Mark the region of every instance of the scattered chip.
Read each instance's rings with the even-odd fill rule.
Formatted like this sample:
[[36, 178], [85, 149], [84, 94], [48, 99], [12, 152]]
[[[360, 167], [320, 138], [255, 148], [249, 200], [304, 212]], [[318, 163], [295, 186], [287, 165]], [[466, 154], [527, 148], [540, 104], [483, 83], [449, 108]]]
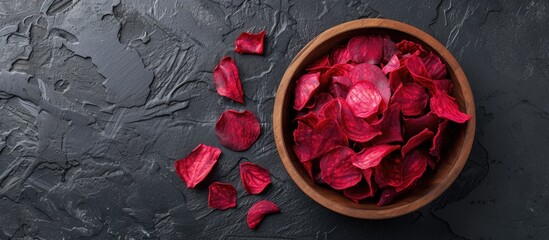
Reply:
[[259, 121], [253, 113], [246, 110], [241, 112], [229, 109], [223, 113], [217, 122], [215, 128], [215, 130], [221, 144], [226, 147], [234, 151], [244, 151], [251, 147], [252, 144], [256, 142], [261, 132]]
[[261, 200], [253, 205], [248, 211], [247, 216], [247, 222], [249, 229], [253, 229], [257, 228], [265, 216], [276, 213], [280, 213], [280, 208], [274, 203], [267, 200]]
[[236, 207], [237, 193], [235, 188], [231, 184], [218, 182], [213, 182], [215, 183], [210, 184], [209, 188], [208, 201], [208, 207], [220, 210], [225, 210], [229, 208], [233, 208]]
[[214, 69], [213, 74], [214, 84], [219, 95], [229, 98], [240, 103], [244, 103], [244, 96], [242, 88], [238, 70], [234, 61], [230, 56], [226, 56], [218, 63]]
[[243, 186], [246, 191], [251, 194], [258, 194], [262, 192], [267, 186], [271, 184], [271, 181], [269, 171], [254, 164], [249, 162], [245, 162], [240, 165], [240, 175]]
[[215, 147], [209, 146], [203, 144], [199, 144], [198, 146], [194, 148], [188, 156], [175, 162], [175, 168], [177, 173], [180, 177], [186, 184], [188, 188], [193, 188], [205, 178], [211, 170], [217, 161], [221, 153], [221, 150]]
[[241, 33], [237, 38], [235, 41], [235, 52], [240, 53], [254, 54], [263, 55], [264, 51], [264, 43], [265, 31], [261, 31], [260, 33], [254, 34], [246, 32]]

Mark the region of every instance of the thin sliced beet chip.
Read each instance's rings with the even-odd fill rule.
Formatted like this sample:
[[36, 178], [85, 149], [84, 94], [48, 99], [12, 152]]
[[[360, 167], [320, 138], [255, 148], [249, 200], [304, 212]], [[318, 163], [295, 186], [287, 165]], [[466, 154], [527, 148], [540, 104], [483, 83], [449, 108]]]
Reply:
[[331, 83], [329, 87], [329, 93], [335, 98], [340, 97], [344, 99], [347, 95], [349, 90], [352, 86], [353, 84], [352, 82], [348, 77], [344, 76], [333, 76], [332, 79]]
[[240, 165], [240, 175], [243, 186], [246, 191], [251, 194], [258, 194], [262, 192], [271, 182], [269, 171], [256, 165], [249, 162], [245, 162]]
[[375, 192], [375, 187], [372, 183], [372, 182], [371, 178], [373, 174], [373, 170], [371, 169], [365, 169], [364, 171], [363, 169], [363, 174], [365, 181], [361, 181], [356, 185], [349, 188], [344, 189], [343, 194], [347, 197], [351, 199], [352, 201], [357, 202], [366, 198], [374, 196]]
[[433, 132], [436, 132], [440, 119], [435, 115], [431, 112], [417, 118], [404, 118], [404, 135], [408, 138], [418, 134], [418, 133], [427, 128], [428, 129]]
[[371, 127], [366, 120], [355, 116], [349, 107], [346, 101], [341, 98], [336, 98], [327, 103], [320, 113], [320, 118], [333, 118], [338, 122], [342, 129], [348, 137], [350, 139], [357, 142], [365, 142], [370, 140], [381, 133], [375, 128]]
[[382, 68], [382, 72], [385, 74], [387, 74], [394, 71], [400, 67], [400, 61], [397, 55], [395, 54], [390, 58], [386, 65]]
[[403, 55], [408, 54], [413, 54], [417, 52], [418, 52], [420, 57], [423, 57], [427, 55], [427, 53], [421, 45], [411, 41], [406, 40], [402, 40], [402, 41], [396, 44], [396, 47], [399, 52]]
[[419, 57], [415, 55], [413, 55], [408, 58], [407, 58], [405, 62], [406, 66], [412, 77], [416, 82], [425, 87], [433, 94], [436, 92], [436, 87], [432, 79], [430, 79], [429, 73], [423, 64], [423, 63]]
[[390, 145], [385, 144], [381, 145], [378, 145], [368, 148], [363, 149], [362, 151], [355, 155], [351, 158], [353, 165], [359, 168], [365, 170], [377, 166], [385, 156], [396, 150], [400, 149], [400, 145]]
[[428, 56], [423, 61], [425, 66], [429, 73], [431, 79], [441, 79], [445, 77], [447, 73], [445, 64], [443, 63], [437, 55], [431, 52], [430, 52]]
[[321, 111], [327, 103], [334, 99], [329, 93], [328, 93], [322, 92], [324, 93], [317, 94], [314, 99], [314, 100], [316, 103], [314, 107], [310, 109], [310, 112], [314, 113], [318, 115], [319, 115]]
[[320, 120], [318, 116], [313, 112], [310, 112], [305, 115], [304, 115], [297, 117], [296, 116], [296, 120], [301, 122], [311, 127], [314, 127]]
[[213, 76], [214, 80], [214, 84], [219, 95], [229, 98], [240, 103], [244, 103], [244, 96], [242, 88], [238, 70], [234, 61], [231, 57], [226, 56], [218, 63], [214, 69]]
[[391, 187], [397, 187], [402, 185], [403, 179], [402, 158], [397, 155], [390, 155], [393, 157], [385, 159], [378, 164], [374, 169], [374, 178], [376, 182], [380, 188]]
[[347, 49], [347, 45], [343, 45], [336, 47], [332, 52], [330, 56], [330, 61], [332, 65], [339, 64], [348, 64], [351, 59], [351, 57]]
[[353, 112], [357, 117], [366, 118], [376, 113], [382, 100], [382, 97], [374, 85], [367, 81], [363, 81], [355, 84], [350, 90], [346, 98], [347, 103]]
[[321, 156], [326, 152], [329, 151], [337, 146], [347, 146], [348, 142], [347, 137], [334, 119], [324, 119], [313, 127], [303, 124], [298, 123], [298, 127], [293, 134], [296, 147], [296, 154], [302, 163], [303, 162], [308, 161]]
[[260, 33], [254, 34], [246, 32], [241, 33], [237, 38], [235, 41], [235, 52], [240, 53], [256, 54], [263, 55], [264, 49], [264, 43], [265, 31], [261, 31]]
[[389, 73], [389, 83], [391, 91], [396, 91], [396, 90], [401, 84], [408, 83], [412, 82], [412, 78], [406, 66], [401, 65], [400, 67]]
[[320, 82], [323, 86], [327, 85], [332, 77], [337, 76], [347, 76], [352, 69], [353, 69], [353, 65], [349, 64], [336, 64], [332, 66], [329, 69], [323, 73], [320, 78]]
[[439, 90], [435, 95], [431, 97], [430, 102], [431, 111], [440, 118], [447, 119], [451, 121], [459, 123], [463, 123], [469, 120], [470, 116], [460, 111], [455, 99], [451, 97], [445, 93]]
[[327, 55], [325, 55], [319, 59], [306, 69], [306, 71], [311, 71], [309, 72], [315, 71], [319, 71], [323, 72], [328, 69], [331, 65], [330, 63], [329, 56]]
[[246, 110], [241, 112], [229, 109], [223, 113], [217, 122], [215, 128], [217, 137], [222, 145], [234, 151], [244, 151], [251, 147], [252, 144], [256, 142], [261, 132], [259, 121], [253, 113]]
[[441, 150], [448, 141], [449, 140], [448, 135], [448, 127], [449, 121], [445, 120], [439, 124], [438, 129], [434, 137], [433, 138], [433, 142], [431, 148], [429, 149], [429, 153], [436, 158], [437, 162], [440, 158], [440, 156]]
[[402, 115], [407, 116], [416, 116], [421, 114], [427, 105], [429, 97], [425, 90], [421, 85], [414, 83], [407, 83], [400, 86], [394, 93], [391, 99], [391, 103], [395, 103], [399, 105], [401, 109]]
[[314, 181], [313, 172], [313, 161], [308, 161], [304, 162], [301, 162], [303, 166], [307, 172], [309, 177]]
[[175, 162], [175, 168], [177, 173], [183, 181], [187, 184], [187, 188], [193, 188], [205, 178], [211, 170], [217, 161], [221, 153], [221, 150], [215, 147], [208, 146], [203, 144], [199, 144], [188, 156]]
[[210, 184], [209, 188], [208, 201], [208, 207], [216, 209], [223, 210], [236, 207], [237, 193], [235, 188], [231, 184], [218, 182], [213, 182], [215, 183]]
[[307, 103], [313, 95], [320, 84], [320, 73], [316, 72], [316, 73], [305, 74], [300, 77], [296, 82], [295, 94], [294, 105], [294, 109], [299, 110], [303, 109]]
[[355, 153], [351, 148], [344, 146], [339, 146], [326, 153], [320, 160], [320, 170], [321, 178], [330, 186], [335, 189], [340, 190], [351, 187], [360, 182], [362, 175], [362, 170], [353, 166], [351, 158]]
[[433, 137], [434, 133], [428, 129], [427, 128], [422, 131], [416, 135], [410, 138], [407, 143], [403, 146], [401, 150], [402, 156], [405, 156], [411, 151], [423, 143], [427, 141]]
[[438, 80], [433, 80], [433, 81], [435, 84], [437, 91], [442, 91], [449, 95], [451, 95], [453, 91], [453, 84], [450, 80], [446, 79], [442, 79]]
[[370, 64], [364, 63], [366, 64], [359, 64], [353, 67], [349, 73], [351, 81], [355, 84], [362, 81], [366, 81], [372, 83], [376, 88], [379, 93], [382, 97], [385, 104], [382, 110], [384, 110], [388, 105], [391, 95], [390, 85], [388, 79], [379, 67]]
[[388, 187], [384, 189], [383, 189], [381, 193], [379, 201], [378, 200], [377, 206], [382, 206], [387, 205], [392, 203], [397, 195], [397, 193], [393, 187]]
[[400, 107], [395, 104], [390, 106], [384, 113], [382, 118], [376, 123], [372, 124], [372, 126], [379, 130], [382, 134], [372, 139], [372, 143], [379, 144], [389, 143], [396, 142], [401, 142], [403, 141], [401, 128], [400, 123]]
[[370, 35], [368, 36], [359, 36], [351, 38], [348, 43], [347, 49], [351, 57], [352, 61], [358, 64], [363, 63], [375, 64], [379, 64], [383, 56], [383, 41], [381, 37], [377, 35]]
[[267, 200], [261, 200], [253, 205], [248, 211], [247, 216], [247, 222], [249, 229], [253, 229], [257, 228], [266, 215], [268, 215], [280, 212], [280, 208], [274, 203]]
[[380, 36], [382, 37], [383, 45], [383, 61], [384, 63], [389, 62], [390, 58], [396, 53], [396, 45], [388, 36], [384, 35], [385, 36]]
[[429, 155], [417, 149], [415, 149], [407, 155], [404, 158], [402, 162], [402, 181], [401, 185], [395, 187], [396, 192], [400, 192], [405, 189], [411, 186], [422, 176], [426, 169], [428, 160], [430, 157]]

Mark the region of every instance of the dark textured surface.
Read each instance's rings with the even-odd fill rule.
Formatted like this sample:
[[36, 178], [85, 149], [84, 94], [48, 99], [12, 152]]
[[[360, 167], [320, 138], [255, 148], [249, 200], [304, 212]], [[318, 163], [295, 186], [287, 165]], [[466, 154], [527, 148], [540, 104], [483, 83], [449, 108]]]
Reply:
[[[546, 239], [549, 234], [549, 164], [547, 160], [549, 137], [549, 96], [549, 3], [545, 1], [464, 1], [438, 0], [416, 1], [279, 1], [117, 0], [19, 0], [0, 2], [0, 239], [222, 239]], [[308, 41], [327, 28], [349, 20], [370, 17], [392, 18], [412, 24], [435, 36], [453, 52], [469, 78], [477, 103], [478, 128], [474, 147], [464, 171], [445, 195], [419, 211], [397, 219], [370, 221], [347, 218], [323, 208], [304, 195], [289, 178], [278, 157], [271, 131], [271, 115], [278, 82], [292, 58]], [[200, 142], [220, 147], [214, 132], [215, 121], [226, 108], [248, 109], [260, 118], [263, 135], [250, 150], [238, 153], [222, 148], [223, 154], [213, 171], [196, 190], [188, 190], [173, 171], [173, 162], [187, 154]], [[239, 68], [246, 97], [244, 106], [218, 96], [212, 83], [212, 69], [223, 55], [233, 56]], [[273, 184], [263, 195], [246, 195], [238, 177], [238, 164], [243, 161], [251, 161], [271, 170]], [[207, 185], [214, 181], [232, 182], [238, 190], [237, 210], [217, 211], [207, 208]], [[240, 32], [267, 30], [266, 56], [240, 55], [233, 53], [233, 41]], [[245, 222], [246, 210], [260, 198], [277, 202], [283, 213], [268, 217], [256, 231], [249, 230]]]

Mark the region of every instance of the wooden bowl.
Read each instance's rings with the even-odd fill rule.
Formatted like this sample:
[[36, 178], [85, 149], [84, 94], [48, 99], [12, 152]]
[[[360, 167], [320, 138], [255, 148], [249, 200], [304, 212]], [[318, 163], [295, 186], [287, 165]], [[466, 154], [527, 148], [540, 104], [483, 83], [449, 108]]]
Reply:
[[[412, 26], [398, 21], [383, 19], [362, 19], [341, 24], [325, 31], [308, 43], [296, 56], [287, 69], [280, 83], [275, 101], [273, 116], [273, 130], [278, 151], [284, 166], [292, 179], [304, 193], [323, 206], [341, 214], [356, 218], [371, 219], [382, 219], [400, 216], [416, 210], [431, 202], [445, 191], [457, 177], [466, 162], [472, 146], [475, 130], [475, 110], [473, 96], [467, 79], [461, 67], [449, 51], [438, 41], [428, 34]], [[460, 109], [472, 117], [467, 123], [457, 127], [451, 141], [443, 151], [441, 160], [434, 171], [421, 179], [415, 188], [397, 198], [394, 203], [379, 207], [374, 202], [368, 203], [355, 203], [344, 196], [341, 192], [316, 184], [311, 180], [302, 166], [293, 150], [293, 131], [291, 121], [295, 113], [293, 106], [295, 80], [303, 73], [305, 68], [323, 55], [330, 52], [333, 48], [354, 36], [369, 33], [382, 33], [390, 36], [395, 42], [404, 39], [414, 40], [423, 44], [426, 49], [437, 53], [448, 68], [450, 77], [454, 85], [453, 96], [457, 99]]]

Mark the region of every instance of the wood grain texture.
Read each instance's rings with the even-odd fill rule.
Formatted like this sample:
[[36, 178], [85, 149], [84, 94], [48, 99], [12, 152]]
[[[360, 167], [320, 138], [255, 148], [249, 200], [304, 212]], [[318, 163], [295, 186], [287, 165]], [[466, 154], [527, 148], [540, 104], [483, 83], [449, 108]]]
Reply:
[[[287, 69], [281, 80], [276, 96], [273, 115], [273, 129], [277, 148], [283, 164], [291, 178], [304, 193], [323, 206], [341, 214], [356, 218], [371, 219], [384, 219], [400, 216], [416, 210], [428, 204], [440, 195], [450, 186], [460, 173], [467, 160], [474, 140], [476, 115], [473, 96], [467, 79], [460, 65], [450, 52], [436, 39], [419, 29], [398, 21], [383, 19], [362, 19], [341, 24], [325, 31], [308, 43], [295, 57]], [[470, 115], [471, 119], [465, 124], [458, 127], [451, 141], [443, 152], [441, 162], [433, 173], [422, 178], [417, 187], [400, 197], [392, 204], [385, 206], [379, 207], [374, 203], [355, 203], [343, 196], [340, 192], [315, 184], [307, 175], [292, 149], [293, 142], [292, 135], [291, 122], [294, 84], [293, 80], [303, 72], [304, 68], [324, 54], [329, 52], [336, 46], [359, 34], [367, 34], [369, 33], [381, 33], [389, 35], [394, 40], [408, 39], [420, 42], [429, 50], [436, 52], [441, 58], [448, 68], [450, 77], [454, 85], [453, 97], [457, 99], [460, 109]]]

